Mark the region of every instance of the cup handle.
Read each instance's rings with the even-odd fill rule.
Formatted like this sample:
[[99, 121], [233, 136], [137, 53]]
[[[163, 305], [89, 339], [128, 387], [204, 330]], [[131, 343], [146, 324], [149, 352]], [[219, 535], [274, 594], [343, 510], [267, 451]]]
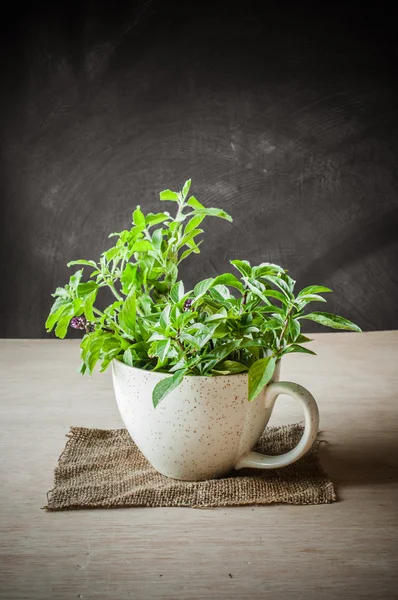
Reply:
[[265, 404], [271, 411], [279, 394], [285, 394], [291, 396], [301, 404], [304, 411], [305, 423], [304, 431], [302, 437], [296, 447], [289, 451], [283, 454], [275, 456], [264, 455], [258, 452], [252, 451], [242, 456], [238, 461], [235, 467], [238, 470], [246, 467], [264, 469], [273, 469], [286, 466], [296, 461], [304, 455], [312, 446], [317, 436], [319, 423], [319, 412], [317, 404], [311, 393], [301, 385], [289, 382], [275, 382], [268, 385], [265, 395]]

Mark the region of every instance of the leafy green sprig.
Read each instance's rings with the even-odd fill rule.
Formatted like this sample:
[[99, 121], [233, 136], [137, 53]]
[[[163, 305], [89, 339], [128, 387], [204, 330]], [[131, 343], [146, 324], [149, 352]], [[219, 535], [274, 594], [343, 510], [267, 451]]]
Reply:
[[[189, 179], [179, 193], [168, 190], [161, 192], [159, 200], [175, 202], [177, 206], [174, 218], [167, 212], [144, 215], [138, 205], [132, 216], [133, 228], [108, 236], [117, 238], [115, 245], [101, 255], [99, 262], [79, 260], [68, 264], [92, 268], [89, 280], [82, 283], [83, 269], [78, 270], [63, 288], [57, 288], [54, 294], [55, 300], [46, 323], [47, 331], [54, 329], [58, 337], [65, 337], [71, 318], [84, 316], [88, 325], [81, 343], [82, 373], [91, 372], [100, 359], [102, 372], [114, 358], [130, 366], [171, 374], [154, 387], [153, 402], [155, 406], [188, 375], [215, 376], [248, 372], [249, 400], [255, 399], [273, 375], [277, 363], [285, 354], [296, 352], [316, 354], [303, 345], [312, 341], [301, 332], [302, 321], [307, 319], [335, 329], [360, 330], [355, 324], [341, 317], [325, 312], [306, 312], [310, 302], [326, 302], [322, 294], [332, 292], [324, 286], [308, 286], [295, 295], [295, 282], [283, 268], [270, 262], [251, 267], [248, 261], [235, 260], [230, 262], [239, 274], [227, 273], [201, 281], [191, 290], [186, 291], [178, 275], [178, 265], [192, 253], [200, 253], [197, 237], [204, 231], [199, 227], [206, 216], [214, 216], [233, 221], [224, 210], [204, 207], [193, 195], [188, 198], [191, 183]], [[101, 288], [109, 288], [116, 300], [102, 312], [94, 306]]]

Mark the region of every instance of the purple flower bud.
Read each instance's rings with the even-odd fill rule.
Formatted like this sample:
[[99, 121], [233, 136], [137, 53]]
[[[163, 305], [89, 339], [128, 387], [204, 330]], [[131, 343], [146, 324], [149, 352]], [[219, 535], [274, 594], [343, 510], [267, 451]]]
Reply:
[[193, 299], [188, 298], [185, 302], [183, 307], [183, 311], [188, 311], [190, 308], [193, 302]]
[[87, 322], [86, 318], [83, 316], [79, 316], [81, 317], [73, 317], [70, 322], [70, 326], [75, 329], [82, 330], [86, 330]]

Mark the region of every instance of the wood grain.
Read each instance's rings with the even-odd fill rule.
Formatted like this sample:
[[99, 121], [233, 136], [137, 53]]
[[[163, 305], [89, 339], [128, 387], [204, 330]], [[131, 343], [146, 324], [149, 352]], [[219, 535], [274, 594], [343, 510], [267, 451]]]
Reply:
[[[45, 494], [52, 484], [52, 471], [66, 441], [65, 435], [71, 425], [107, 428], [123, 426], [113, 396], [110, 373], [96, 374], [90, 379], [79, 376], [77, 341], [2, 341], [0, 345], [1, 387], [0, 593], [3, 600], [88, 599], [115, 600], [183, 599], [252, 600], [265, 598], [299, 600], [378, 598], [395, 598], [398, 587], [398, 478], [398, 408], [397, 397], [398, 331], [362, 334], [319, 334], [313, 345], [319, 356], [287, 356], [282, 366], [282, 378], [300, 383], [311, 390], [320, 405], [322, 437], [329, 441], [321, 446], [321, 461], [336, 484], [340, 500], [336, 505], [308, 506], [273, 506], [205, 510], [185, 509], [122, 509], [47, 513], [39, 508], [45, 504]], [[292, 401], [284, 397], [278, 400], [274, 424], [301, 419]]]

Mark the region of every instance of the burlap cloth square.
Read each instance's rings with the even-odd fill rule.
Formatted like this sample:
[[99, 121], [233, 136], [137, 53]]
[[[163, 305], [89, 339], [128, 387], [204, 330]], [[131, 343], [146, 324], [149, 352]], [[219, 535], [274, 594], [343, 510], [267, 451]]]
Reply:
[[[336, 496], [332, 482], [327, 478], [319, 464], [318, 455], [319, 442], [315, 442], [311, 450], [302, 458], [290, 466], [274, 470], [243, 469], [223, 478], [197, 482], [187, 482], [170, 479], [158, 473], [149, 463], [138, 449], [125, 429], [107, 430], [73, 427], [67, 437], [69, 438], [54, 473], [54, 487], [47, 495], [47, 504], [44, 508], [51, 511], [67, 509], [144, 506], [149, 507], [211, 507], [281, 503], [305, 505], [314, 504], [326, 504], [336, 501]], [[288, 426], [267, 428], [256, 447], [257, 451], [272, 455], [285, 452], [297, 444], [303, 432], [303, 427], [297, 423]]]

